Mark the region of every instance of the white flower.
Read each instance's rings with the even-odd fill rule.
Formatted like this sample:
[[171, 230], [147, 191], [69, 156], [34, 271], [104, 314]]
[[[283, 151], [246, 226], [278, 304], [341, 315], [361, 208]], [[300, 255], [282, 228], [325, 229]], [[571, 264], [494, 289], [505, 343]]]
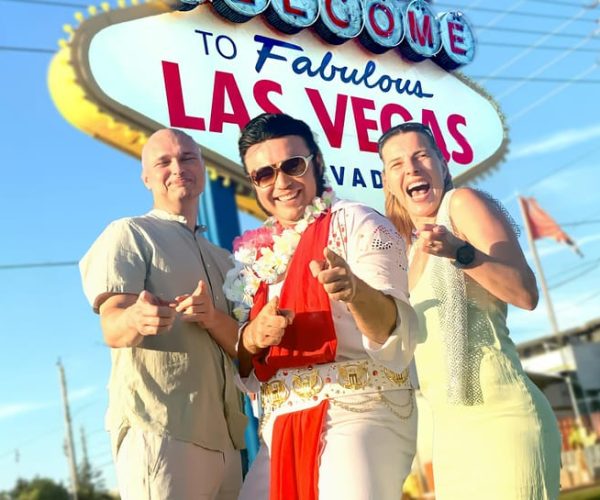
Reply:
[[254, 273], [248, 272], [245, 278], [245, 282], [244, 293], [250, 294], [253, 296], [257, 291], [260, 285], [261, 281]]
[[253, 248], [241, 247], [236, 251], [234, 255], [236, 260], [245, 265], [252, 265], [256, 259], [257, 250]]
[[275, 254], [276, 258], [274, 264], [274, 268], [276, 272], [276, 278], [285, 273], [286, 270], [290, 259], [290, 255], [281, 255]]
[[281, 260], [282, 256], [273, 252], [270, 248], [262, 248], [261, 258], [256, 261], [252, 267], [253, 271], [263, 280], [269, 284], [274, 283], [280, 273], [285, 271], [285, 266], [281, 272]]
[[317, 197], [313, 199], [313, 205], [310, 206], [312, 210], [313, 214], [315, 212], [320, 212], [324, 211], [327, 207], [326, 203], [321, 198]]
[[299, 221], [298, 221], [294, 227], [294, 232], [298, 237], [298, 241], [300, 237], [300, 234], [304, 232], [308, 226], [309, 224], [307, 220], [303, 218]]
[[249, 308], [251, 308], [253, 304], [253, 302], [254, 294], [244, 293], [242, 297], [241, 303], [245, 306]]
[[241, 306], [237, 306], [233, 308], [233, 313], [239, 322], [243, 322], [247, 320], [249, 315], [249, 309]]
[[273, 252], [277, 255], [291, 255], [294, 251], [297, 246], [300, 239], [300, 234], [294, 230], [286, 230], [279, 236], [275, 236], [274, 239]]
[[[294, 228], [285, 229], [281, 234], [273, 236], [273, 248], [265, 247], [259, 250], [249, 246], [241, 246], [235, 253], [235, 267], [227, 273], [223, 287], [227, 298], [234, 303], [233, 312], [238, 321], [246, 321], [254, 301], [254, 297], [261, 283], [274, 284], [286, 271], [289, 263], [298, 245], [302, 234], [312, 222], [334, 202], [335, 197], [332, 191], [328, 190], [323, 193], [321, 198], [314, 198], [311, 205], [306, 207], [303, 218], [297, 222]], [[273, 217], [269, 217], [264, 223], [264, 227], [274, 227], [278, 221]]]

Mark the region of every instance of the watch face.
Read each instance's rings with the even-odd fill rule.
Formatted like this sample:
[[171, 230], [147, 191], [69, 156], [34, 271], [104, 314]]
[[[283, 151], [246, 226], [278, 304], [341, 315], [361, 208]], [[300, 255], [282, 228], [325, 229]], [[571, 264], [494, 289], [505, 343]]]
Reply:
[[458, 248], [456, 254], [456, 260], [459, 264], [464, 265], [468, 265], [472, 263], [475, 257], [475, 251], [473, 246], [466, 242], [462, 247]]

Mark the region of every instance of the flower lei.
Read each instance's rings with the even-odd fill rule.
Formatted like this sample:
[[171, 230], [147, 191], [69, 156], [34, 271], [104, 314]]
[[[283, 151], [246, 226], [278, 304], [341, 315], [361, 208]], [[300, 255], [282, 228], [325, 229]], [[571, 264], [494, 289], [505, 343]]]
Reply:
[[226, 296], [234, 305], [233, 313], [238, 320], [242, 322], [247, 320], [256, 293], [261, 282], [272, 284], [285, 272], [289, 263], [306, 228], [331, 206], [336, 198], [331, 189], [327, 189], [321, 197], [315, 197], [310, 205], [306, 207], [303, 217], [292, 228], [283, 228], [274, 217], [269, 217], [260, 228], [247, 231], [241, 236], [234, 239], [233, 244], [234, 253], [232, 259], [235, 265], [226, 275], [224, 282], [223, 289]]

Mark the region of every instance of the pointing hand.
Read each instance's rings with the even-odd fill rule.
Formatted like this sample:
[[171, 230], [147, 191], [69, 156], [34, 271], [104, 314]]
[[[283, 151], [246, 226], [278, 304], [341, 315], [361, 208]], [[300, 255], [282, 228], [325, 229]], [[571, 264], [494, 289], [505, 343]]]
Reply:
[[171, 329], [175, 318], [174, 304], [163, 300], [144, 289], [139, 295], [135, 303], [131, 308], [131, 321], [139, 334], [144, 336], [161, 334]]
[[186, 322], [196, 322], [203, 328], [210, 329], [214, 326], [217, 318], [216, 311], [210, 292], [206, 283], [202, 280], [200, 280], [197, 287], [191, 294], [187, 294], [176, 297], [177, 305], [175, 311], [182, 313], [181, 319]]
[[324, 260], [314, 260], [309, 263], [310, 270], [315, 278], [322, 284], [325, 291], [332, 300], [352, 303], [355, 297], [357, 288], [357, 279], [344, 259], [329, 248], [324, 248]]

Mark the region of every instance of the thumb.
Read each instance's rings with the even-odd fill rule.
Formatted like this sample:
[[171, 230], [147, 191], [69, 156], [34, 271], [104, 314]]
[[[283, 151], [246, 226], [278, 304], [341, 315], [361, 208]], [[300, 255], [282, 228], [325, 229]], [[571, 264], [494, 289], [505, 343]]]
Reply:
[[330, 268], [337, 267], [344, 267], [346, 263], [344, 259], [332, 250], [328, 248], [324, 248], [324, 254], [325, 258]]
[[198, 285], [192, 294], [196, 296], [201, 295], [206, 293], [206, 283], [201, 279], [198, 284]]
[[433, 228], [433, 232], [437, 234], [445, 234], [447, 231], [446, 227], [442, 225], [435, 225]]
[[276, 314], [278, 313], [279, 301], [279, 297], [275, 295], [268, 303], [266, 307], [267, 307], [267, 311]]
[[158, 300], [156, 296], [155, 296], [151, 293], [145, 290], [144, 290], [139, 294], [138, 299], [138, 301], [144, 303], [154, 305], [158, 305]]
[[311, 260], [309, 263], [309, 269], [311, 272], [312, 276], [316, 278], [321, 271], [323, 270], [324, 266], [324, 261]]

